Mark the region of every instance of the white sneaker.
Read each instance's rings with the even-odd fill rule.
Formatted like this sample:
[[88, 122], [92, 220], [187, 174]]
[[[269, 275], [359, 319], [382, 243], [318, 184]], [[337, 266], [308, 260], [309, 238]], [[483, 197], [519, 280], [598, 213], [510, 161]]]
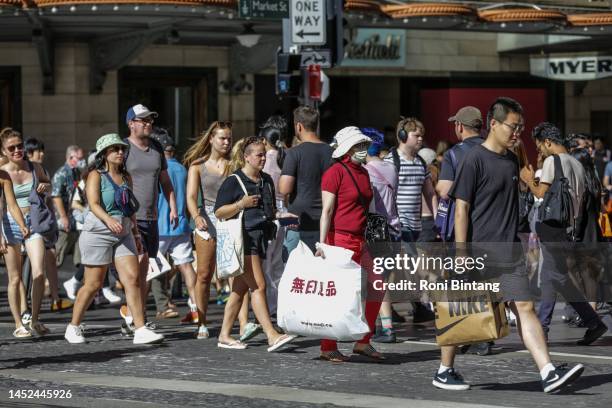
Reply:
[[122, 298], [115, 293], [114, 293], [110, 287], [103, 287], [102, 289], [102, 293], [104, 297], [110, 304], [117, 304], [121, 302]]
[[164, 339], [164, 335], [156, 333], [145, 326], [143, 326], [135, 330], [134, 335], [133, 344], [152, 344], [161, 343]]
[[86, 341], [84, 336], [82, 330], [81, 326], [77, 326], [70, 324], [68, 324], [66, 330], [64, 338], [70, 343], [74, 344], [85, 343]]
[[72, 278], [68, 280], [63, 283], [64, 288], [69, 299], [74, 301], [76, 298], [76, 293], [80, 285], [80, 282], [78, 281], [73, 277]]

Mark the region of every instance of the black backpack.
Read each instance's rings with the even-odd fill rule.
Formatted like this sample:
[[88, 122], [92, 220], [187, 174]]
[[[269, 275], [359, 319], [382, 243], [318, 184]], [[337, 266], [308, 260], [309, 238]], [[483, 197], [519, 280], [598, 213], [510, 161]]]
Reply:
[[554, 160], [555, 176], [552, 184], [545, 194], [541, 206], [539, 207], [540, 211], [539, 217], [541, 222], [556, 227], [561, 227], [566, 228], [574, 225], [573, 220], [573, 204], [572, 197], [569, 186], [569, 180], [563, 174], [561, 161], [558, 155], [554, 155]]

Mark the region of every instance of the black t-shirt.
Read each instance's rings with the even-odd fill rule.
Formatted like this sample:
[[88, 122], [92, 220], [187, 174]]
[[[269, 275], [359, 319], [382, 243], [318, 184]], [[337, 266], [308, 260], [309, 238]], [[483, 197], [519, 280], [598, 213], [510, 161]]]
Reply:
[[[271, 176], [262, 171], [260, 181], [256, 183], [246, 176], [241, 169], [234, 172], [241, 179], [249, 195], [260, 195], [261, 197], [256, 207], [248, 208], [244, 209], [243, 219], [245, 230], [255, 230], [264, 229], [267, 222], [271, 222], [274, 218], [275, 210], [275, 206], [274, 202], [275, 198], [274, 184]], [[239, 200], [245, 195], [243, 190], [235, 176], [231, 175], [224, 180], [219, 189], [214, 207], [214, 211], [225, 205], [232, 204]]]
[[300, 230], [318, 230], [322, 208], [321, 189], [321, 179], [324, 172], [331, 166], [333, 149], [325, 143], [304, 142], [288, 150], [284, 161], [281, 175], [295, 176], [295, 185], [294, 190], [289, 197], [288, 211], [300, 216]]
[[[479, 136], [474, 136], [466, 139], [460, 143], [455, 145], [448, 151], [444, 153], [440, 171], [439, 180], [454, 181], [458, 167], [462, 162], [465, 156], [474, 146], [481, 145], [485, 140]], [[452, 150], [456, 159], [457, 167], [454, 166], [451, 160], [450, 154], [450, 150]]]
[[491, 151], [480, 145], [468, 151], [458, 170], [455, 181], [449, 193], [451, 197], [465, 201], [470, 204], [470, 218], [468, 236], [468, 242], [495, 243], [509, 243], [518, 242], [518, 183], [519, 179], [518, 162], [516, 155], [508, 151], [504, 156]]

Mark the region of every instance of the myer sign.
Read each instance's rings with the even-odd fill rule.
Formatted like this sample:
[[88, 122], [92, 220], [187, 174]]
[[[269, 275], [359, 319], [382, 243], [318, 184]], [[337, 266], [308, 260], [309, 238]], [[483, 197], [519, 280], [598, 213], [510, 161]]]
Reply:
[[557, 80], [575, 81], [592, 80], [612, 76], [612, 56], [592, 56], [588, 57], [547, 58], [530, 58], [530, 71], [532, 75]]
[[344, 57], [340, 66], [369, 67], [404, 67], [405, 63], [405, 31], [400, 29], [380, 29], [358, 28], [355, 33], [350, 42], [344, 49]]

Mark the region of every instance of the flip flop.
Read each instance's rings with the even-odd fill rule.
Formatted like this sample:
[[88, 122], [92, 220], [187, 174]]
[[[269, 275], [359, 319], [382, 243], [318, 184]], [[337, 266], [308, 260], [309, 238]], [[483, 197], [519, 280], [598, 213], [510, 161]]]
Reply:
[[277, 350], [283, 346], [284, 345], [295, 339], [298, 336], [285, 334], [279, 337], [274, 343], [274, 344], [267, 348], [268, 353], [269, 352], [273, 352]]
[[249, 322], [245, 325], [245, 329], [243, 335], [239, 337], [241, 342], [245, 342], [251, 339], [261, 332], [262, 331], [262, 327], [261, 325]]
[[248, 346], [240, 341], [239, 340], [235, 340], [228, 343], [224, 343], [219, 341], [217, 345], [219, 349], [220, 348], [229, 349], [242, 350], [247, 348]]
[[353, 351], [354, 354], [362, 355], [376, 360], [385, 360], [386, 358], [369, 344], [363, 349], [361, 350], [354, 348]]

